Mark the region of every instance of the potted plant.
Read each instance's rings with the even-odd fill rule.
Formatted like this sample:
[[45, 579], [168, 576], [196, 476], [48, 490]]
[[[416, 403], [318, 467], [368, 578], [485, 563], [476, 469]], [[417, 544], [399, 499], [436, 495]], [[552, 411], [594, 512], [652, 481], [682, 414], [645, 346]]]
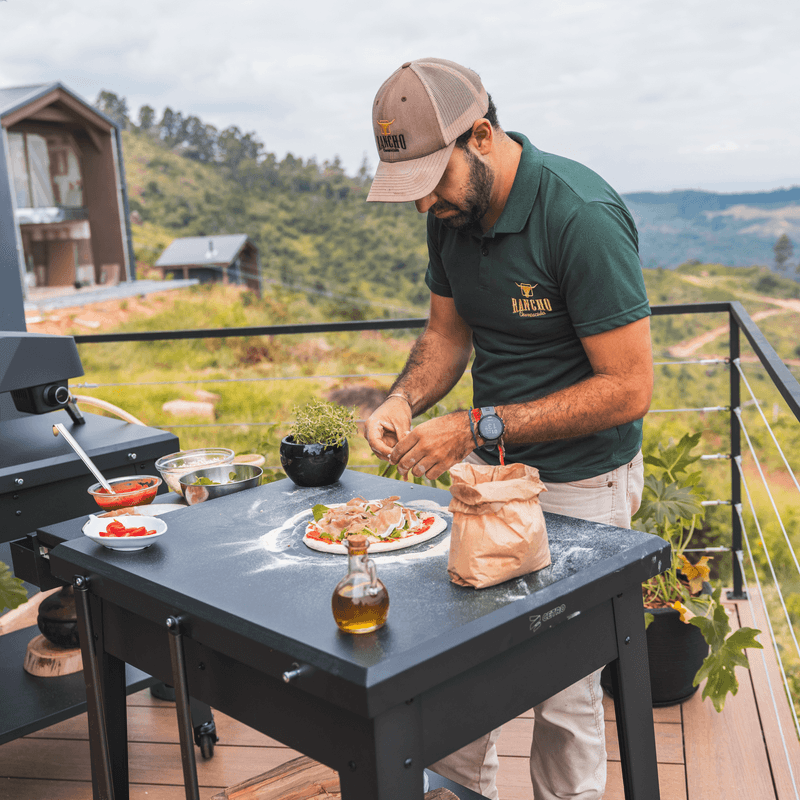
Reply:
[[349, 447], [347, 437], [357, 434], [355, 419], [355, 407], [347, 408], [334, 403], [314, 399], [302, 407], [294, 407], [295, 421], [288, 436], [282, 439], [279, 450], [282, 467], [295, 484], [306, 487], [328, 485], [337, 481], [344, 471], [349, 457]]
[[643, 584], [643, 592], [653, 705], [662, 706], [683, 702], [696, 692], [701, 682], [707, 680], [702, 697], [711, 699], [717, 711], [722, 711], [728, 693], [736, 694], [739, 689], [734, 667], [749, 665], [744, 649], [763, 647], [755, 638], [761, 631], [745, 626], [732, 633], [727, 611], [721, 601], [721, 586], [712, 589], [708, 581], [709, 576], [708, 555], [691, 564], [685, 553], [705, 513], [699, 488], [700, 473], [687, 470], [699, 457], [691, 454], [702, 434], [685, 434], [676, 445], [672, 439], [666, 446], [659, 444], [654, 452], [645, 456], [645, 463], [652, 468], [646, 476], [641, 507], [632, 519], [634, 527], [660, 536], [670, 542], [672, 549], [672, 562], [664, 572]]

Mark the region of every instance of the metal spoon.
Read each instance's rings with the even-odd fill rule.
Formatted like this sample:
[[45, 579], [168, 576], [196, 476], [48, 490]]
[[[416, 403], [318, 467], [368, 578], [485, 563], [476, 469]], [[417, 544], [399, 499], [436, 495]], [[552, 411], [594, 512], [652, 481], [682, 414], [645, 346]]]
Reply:
[[97, 468], [85, 452], [60, 422], [53, 425], [53, 435], [57, 437], [60, 433], [101, 484], [106, 491], [112, 494], [117, 494]]

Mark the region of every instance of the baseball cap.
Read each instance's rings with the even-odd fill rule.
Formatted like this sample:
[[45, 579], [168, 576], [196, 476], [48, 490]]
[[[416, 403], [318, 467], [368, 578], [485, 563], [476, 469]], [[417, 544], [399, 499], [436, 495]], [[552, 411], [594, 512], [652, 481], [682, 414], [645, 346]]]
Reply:
[[417, 200], [429, 194], [438, 184], [451, 156], [457, 138], [487, 113], [489, 102], [488, 96], [477, 73], [454, 62], [436, 58], [424, 58], [406, 62], [387, 79], [377, 92], [372, 110], [373, 125], [380, 161], [366, 201], [401, 202]]

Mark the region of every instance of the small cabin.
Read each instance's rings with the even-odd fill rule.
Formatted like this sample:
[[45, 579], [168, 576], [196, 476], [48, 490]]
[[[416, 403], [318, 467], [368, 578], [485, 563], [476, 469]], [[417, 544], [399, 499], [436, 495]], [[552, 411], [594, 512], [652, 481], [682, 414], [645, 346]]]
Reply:
[[258, 249], [245, 234], [236, 234], [177, 238], [166, 248], [154, 265], [165, 279], [169, 277], [188, 279], [198, 279], [201, 283], [218, 282], [245, 286], [260, 296], [261, 284]]
[[0, 89], [0, 242], [16, 242], [16, 247], [0, 247], [0, 270], [18, 270], [25, 297], [29, 288], [44, 286], [90, 286], [136, 280], [119, 126], [60, 83]]

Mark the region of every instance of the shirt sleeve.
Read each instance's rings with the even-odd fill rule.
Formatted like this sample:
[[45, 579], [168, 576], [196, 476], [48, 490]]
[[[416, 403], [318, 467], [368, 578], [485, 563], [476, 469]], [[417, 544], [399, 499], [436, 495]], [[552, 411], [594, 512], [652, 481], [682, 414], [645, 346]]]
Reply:
[[648, 316], [650, 312], [638, 250], [638, 235], [632, 218], [625, 208], [611, 203], [596, 201], [584, 203], [565, 224], [559, 238], [557, 264], [559, 281], [575, 331], [580, 338], [608, 331]]
[[427, 221], [427, 239], [429, 258], [429, 262], [425, 278], [425, 282], [431, 291], [435, 294], [446, 297], [453, 297], [453, 292], [445, 271], [438, 245], [437, 227], [435, 217], [429, 213]]

